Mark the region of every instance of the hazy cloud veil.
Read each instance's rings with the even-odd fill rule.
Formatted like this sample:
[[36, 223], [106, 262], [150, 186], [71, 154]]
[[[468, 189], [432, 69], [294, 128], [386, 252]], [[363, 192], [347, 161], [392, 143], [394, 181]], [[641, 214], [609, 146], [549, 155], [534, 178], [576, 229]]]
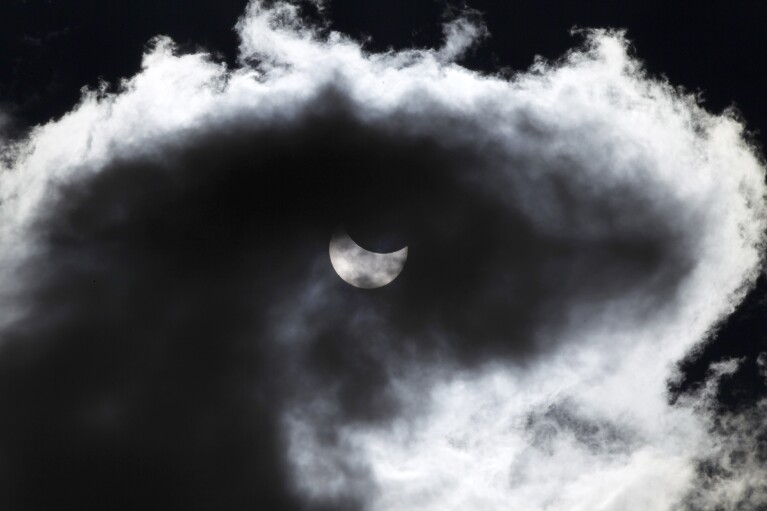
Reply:
[[[767, 505], [765, 460], [759, 457], [760, 408], [722, 417], [709, 401], [718, 380], [734, 370], [738, 361], [717, 366], [700, 394], [669, 405], [667, 386], [677, 363], [731, 311], [761, 272], [765, 227], [765, 169], [735, 113], [710, 114], [690, 95], [646, 74], [620, 31], [584, 31], [583, 44], [556, 62], [541, 62], [511, 78], [474, 73], [455, 62], [487, 32], [471, 11], [446, 25], [443, 48], [369, 53], [358, 41], [303, 20], [295, 4], [252, 2], [236, 26], [241, 38], [239, 68], [229, 69], [204, 54], [177, 54], [171, 40], [157, 37], [144, 57], [142, 71], [119, 85], [119, 92], [90, 91], [73, 111], [4, 148], [0, 178], [0, 328], [0, 478], [0, 496], [15, 510], [75, 501], [87, 509], [126, 503], [142, 508], [243, 509], [501, 510], [755, 510]], [[326, 244], [341, 221], [360, 244], [383, 242], [382, 252], [409, 246], [407, 267], [392, 285], [376, 290], [355, 289], [340, 280], [330, 266]]]

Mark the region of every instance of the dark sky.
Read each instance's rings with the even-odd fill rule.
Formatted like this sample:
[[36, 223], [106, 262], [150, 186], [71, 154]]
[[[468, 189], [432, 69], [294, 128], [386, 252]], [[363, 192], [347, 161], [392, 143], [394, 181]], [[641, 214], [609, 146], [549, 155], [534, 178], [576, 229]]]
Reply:
[[[400, 171], [393, 184], [374, 173], [364, 185], [375, 185], [397, 198], [397, 205], [424, 220], [406, 227], [436, 247], [451, 245], [460, 257], [475, 257], [474, 242], [496, 240], [501, 255], [518, 257], [517, 265], [535, 265], [550, 246], [523, 222], [491, 220], [503, 216], [482, 201], [477, 190], [450, 183], [437, 191], [428, 188], [429, 173], [400, 196], [394, 191], [411, 169], [487, 164], [492, 156], [468, 152], [455, 158], [436, 150], [433, 139], [404, 147], [384, 130], [365, 132], [345, 117], [342, 100], [330, 126], [309, 117], [305, 128], [289, 126], [284, 133], [244, 129], [242, 136], [204, 137], [177, 154], [169, 149], [169, 167], [201, 166], [201, 175], [184, 184], [157, 176], [159, 165], [141, 159], [112, 162], [104, 176], [64, 192], [55, 214], [43, 219], [41, 235], [49, 245], [50, 263], [32, 262], [50, 272], [35, 276], [31, 304], [48, 311], [66, 295], [72, 320], [30, 321], [6, 332], [14, 344], [33, 338], [55, 347], [31, 352], [33, 370], [0, 359], [0, 410], [25, 410], [22, 418], [0, 427], [0, 439], [33, 437], [41, 443], [0, 443], [21, 466], [14, 490], [0, 493], [16, 509], [52, 509], [57, 501], [74, 502], [88, 494], [83, 510], [118, 502], [127, 510], [172, 503], [180, 509], [214, 509], [225, 493], [233, 500], [219, 509], [237, 509], [244, 503], [260, 502], [264, 509], [298, 509], [279, 464], [274, 406], [267, 398], [245, 416], [242, 380], [257, 367], [260, 392], [286, 400], [315, 385], [338, 384], [344, 421], [375, 421], [393, 414], [398, 404], [387, 398], [383, 370], [372, 362], [374, 349], [357, 356], [333, 329], [314, 331], [318, 347], [299, 354], [312, 361], [305, 381], [288, 384], [270, 368], [301, 366], [277, 349], [246, 345], [237, 339], [220, 351], [206, 342], [219, 333], [203, 312], [223, 318], [235, 333], [261, 327], [263, 318], [250, 316], [238, 308], [286, 273], [301, 266], [290, 258], [294, 247], [307, 251], [323, 244], [338, 215], [361, 210], [378, 196], [361, 195], [344, 205], [340, 185], [355, 187], [352, 162], [365, 160], [370, 146], [379, 160]], [[706, 107], [715, 112], [735, 106], [761, 146], [767, 126], [767, 72], [763, 64], [767, 48], [767, 6], [760, 2], [621, 3], [612, 1], [562, 2], [473, 0], [467, 4], [483, 18], [491, 35], [461, 61], [467, 68], [508, 75], [527, 69], [538, 55], [555, 60], [581, 41], [571, 27], [623, 28], [650, 74], [666, 76], [672, 84], [701, 93]], [[103, 79], [111, 90], [120, 79], [137, 73], [148, 41], [159, 33], [172, 37], [184, 52], [204, 49], [233, 67], [236, 63], [238, 38], [232, 28], [245, 8], [245, 0], [137, 0], [129, 2], [70, 0], [7, 0], [0, 4], [0, 115], [0, 133], [14, 138], [73, 109], [84, 87], [96, 88]], [[399, 333], [423, 333], [431, 319], [458, 335], [488, 335], [485, 343], [463, 343], [446, 338], [451, 357], [467, 366], [509, 353], [489, 332], [510, 326], [523, 334], [538, 324], [532, 318], [544, 308], [534, 294], [510, 316], [481, 271], [456, 279], [459, 288], [439, 289], [441, 277], [423, 260], [408, 267], [416, 277], [363, 300], [386, 309], [386, 318], [406, 317]], [[727, 410], [751, 406], [767, 394], [757, 359], [767, 348], [767, 284], [764, 277], [700, 350], [681, 363], [684, 377], [670, 386], [669, 401], [700, 388], [712, 363], [744, 356], [742, 366], [718, 388], [718, 405]], [[333, 29], [368, 41], [369, 50], [437, 47], [442, 39], [441, 24], [457, 7], [433, 0], [331, 0], [324, 14]], [[596, 264], [612, 267], [625, 279], [598, 283], [576, 278], [561, 293], [589, 300], [610, 299], [628, 289], [640, 289], [647, 274], [663, 277], [654, 294], [672, 296], [690, 261], [667, 249], [680, 237], [673, 226], [662, 225], [649, 236], [643, 229], [619, 247], [606, 246], [604, 259], [574, 264], [574, 274], [588, 275]], [[340, 171], [331, 183], [284, 173], [268, 183], [280, 193], [298, 188], [297, 195], [278, 205], [264, 193], [257, 211], [239, 186], [252, 157], [268, 164], [287, 161], [292, 168], [307, 168], [316, 156]], [[95, 438], [69, 424], [68, 406], [121, 389], [122, 380], [131, 380], [126, 398], [139, 411]], [[159, 354], [142, 328], [155, 303], [138, 298], [155, 292], [186, 304], [195, 321], [165, 323], [151, 334], [172, 339]], [[463, 204], [486, 230], [444, 234], [449, 221], [432, 213], [449, 209], [450, 200]], [[212, 246], [171, 267], [144, 257], [147, 246], [174, 260], [187, 246]], [[271, 261], [277, 254], [288, 269], [274, 271], [258, 266], [255, 282], [240, 280], [238, 270], [253, 269], [251, 260]], [[196, 440], [181, 421], [203, 421], [216, 416], [193, 453], [185, 448]], [[222, 257], [241, 250], [246, 256], [237, 265], [196, 276], [199, 267], [215, 267]], [[116, 323], [132, 325], [115, 338], [109, 350], [92, 341]], [[265, 254], [254, 249], [255, 240], [238, 233], [257, 224], [259, 236], [279, 247]], [[502, 244], [507, 229], [528, 235], [529, 253]], [[200, 291], [248, 298], [212, 309]], [[281, 231], [258, 219], [288, 210], [295, 216], [281, 217]], [[343, 150], [326, 150], [329, 131], [343, 134]], [[67, 383], [52, 390], [34, 384], [52, 375]], [[511, 350], [522, 358], [536, 349], [532, 340]], [[295, 156], [286, 141], [300, 140], [309, 153]], [[666, 214], [650, 208], [641, 219], [647, 225]], [[481, 307], [488, 321], [474, 324], [471, 306]], [[249, 146], [254, 139], [278, 155], [262, 154]], [[130, 224], [117, 215], [122, 207], [137, 213]], [[270, 463], [253, 462], [242, 449], [258, 452]], [[80, 492], [84, 477], [101, 490]], [[211, 172], [218, 161], [225, 161], [230, 172]], [[447, 264], [449, 272], [465, 266], [465, 258]], [[157, 453], [149, 462], [134, 453], [141, 450]], [[136, 271], [143, 281], [114, 278]], [[242, 484], [244, 477], [260, 480], [258, 488]], [[341, 304], [353, 301], [347, 289], [337, 299]], [[188, 339], [181, 357], [168, 356]], [[411, 347], [394, 346], [392, 360]], [[24, 408], [24, 401], [37, 401], [43, 408]], [[576, 250], [568, 245], [553, 247], [567, 254]], [[356, 510], [354, 499], [337, 504]], [[81, 322], [95, 308], [102, 315]], [[90, 356], [102, 363], [79, 365]], [[641, 205], [644, 197], [624, 197]], [[529, 289], [541, 285], [530, 276]], [[212, 446], [210, 438], [229, 439]], [[614, 206], [605, 200], [603, 214]], [[24, 392], [7, 391], [21, 384]], [[103, 298], [114, 298], [114, 309]]]
[[[767, 72], [759, 63], [767, 47], [767, 40], [761, 29], [767, 20], [767, 7], [759, 2], [645, 2], [619, 3], [607, 1], [579, 2], [492, 1], [477, 0], [467, 5], [482, 12], [492, 36], [466, 62], [471, 68], [524, 70], [537, 55], [555, 59], [572, 47], [575, 40], [568, 32], [572, 27], [603, 27], [624, 28], [651, 72], [666, 75], [672, 83], [693, 91], [700, 90], [713, 110], [736, 104], [754, 130], [762, 129], [767, 121], [767, 106], [762, 98]], [[22, 124], [41, 122], [67, 111], [78, 98], [81, 86], [96, 86], [100, 78], [110, 82], [138, 71], [141, 52], [150, 37], [164, 33], [188, 49], [207, 48], [231, 63], [236, 52], [237, 38], [231, 27], [244, 10], [245, 0], [200, 1], [144, 0], [117, 3], [79, 0], [8, 0], [0, 8], [0, 102], [12, 105]], [[410, 1], [338, 0], [329, 3], [328, 14], [334, 29], [357, 37], [371, 36], [370, 49], [435, 46], [441, 38], [440, 23], [449, 2], [424, 0]]]

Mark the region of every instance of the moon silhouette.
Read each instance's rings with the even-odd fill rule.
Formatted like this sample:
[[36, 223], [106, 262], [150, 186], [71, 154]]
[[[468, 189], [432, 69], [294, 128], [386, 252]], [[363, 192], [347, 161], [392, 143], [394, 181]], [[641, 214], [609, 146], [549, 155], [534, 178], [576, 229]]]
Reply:
[[329, 253], [332, 266], [341, 279], [357, 288], [370, 289], [382, 287], [390, 283], [399, 276], [403, 269], [408, 256], [408, 250], [407, 246], [395, 252], [387, 253], [378, 253], [369, 251], [359, 246], [348, 234], [342, 224], [334, 232], [330, 240]]

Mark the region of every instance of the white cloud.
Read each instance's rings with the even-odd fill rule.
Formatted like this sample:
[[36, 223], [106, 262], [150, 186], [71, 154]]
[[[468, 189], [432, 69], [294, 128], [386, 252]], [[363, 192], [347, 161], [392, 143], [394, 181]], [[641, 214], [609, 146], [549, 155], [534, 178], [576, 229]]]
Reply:
[[[730, 113], [712, 114], [662, 80], [651, 78], [627, 52], [628, 43], [620, 32], [594, 31], [559, 63], [540, 62], [512, 79], [483, 75], [454, 63], [485, 30], [463, 17], [446, 25], [443, 49], [371, 53], [347, 36], [308, 27], [295, 6], [280, 2], [268, 8], [255, 0], [237, 25], [241, 40], [241, 67], [229, 70], [202, 54], [176, 55], [171, 41], [159, 38], [144, 59], [142, 71], [122, 84], [120, 93], [89, 92], [69, 115], [34, 130], [27, 141], [6, 153], [0, 179], [1, 278], [10, 282], [29, 242], [27, 224], [45, 208], [57, 183], [100, 170], [106, 162], [126, 155], [157, 154], [192, 133], [235, 128], [243, 123], [269, 125], [297, 117], [328, 85], [337, 85], [362, 120], [383, 125], [402, 138], [436, 135], [445, 147], [484, 146], [500, 151], [493, 174], [466, 175], [467, 181], [487, 179], [488, 194], [521, 210], [542, 233], [557, 239], [601, 240], [620, 232], [633, 233], [642, 219], [629, 214], [607, 218], [588, 208], [572, 211], [559, 195], [558, 181], [578, 189], [577, 201], [607, 197], [620, 209], [627, 189], [647, 199], [642, 206], [669, 223], [656, 228], [680, 233], [682, 248], [697, 255], [676, 294], [658, 308], [650, 283], [613, 304], [571, 303], [562, 328], [540, 329], [540, 342], [560, 347], [526, 365], [489, 364], [469, 370], [404, 365], [393, 374], [391, 386], [410, 412], [386, 425], [342, 424], [343, 447], [321, 445], [312, 430], [318, 412], [295, 409], [286, 414], [295, 487], [315, 500], [349, 494], [364, 498], [375, 511], [498, 509], [612, 511], [661, 511], [677, 509], [680, 501], [692, 494], [695, 509], [757, 509], [765, 494], [745, 495], [765, 475], [749, 457], [709, 488], [699, 489], [695, 473], [698, 461], [712, 456], [721, 460], [755, 442], [746, 423], [755, 415], [726, 417], [726, 437], [710, 433], [711, 409], [668, 404], [664, 387], [676, 360], [701, 341], [716, 322], [729, 313], [758, 273], [765, 230], [765, 172], [754, 148], [745, 141], [743, 124]], [[320, 307], [314, 280], [312, 297], [302, 308]], [[357, 475], [363, 472], [371, 475], [374, 492]], [[637, 317], [645, 307], [659, 311]]]

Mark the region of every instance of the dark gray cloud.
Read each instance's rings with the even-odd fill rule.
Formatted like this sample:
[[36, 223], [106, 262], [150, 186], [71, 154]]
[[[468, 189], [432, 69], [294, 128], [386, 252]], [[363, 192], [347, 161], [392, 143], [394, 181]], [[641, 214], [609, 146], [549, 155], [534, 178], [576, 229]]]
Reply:
[[[677, 449], [666, 445], [681, 425], [703, 428], [687, 411], [670, 410], [661, 392], [666, 365], [696, 342], [754, 277], [764, 220], [763, 170], [731, 116], [713, 117], [663, 83], [648, 79], [628, 56], [621, 34], [597, 32], [558, 65], [543, 65], [512, 81], [477, 75], [450, 62], [485, 31], [467, 17], [448, 25], [444, 49], [368, 55], [354, 41], [304, 25], [292, 5], [254, 3], [239, 23], [243, 68], [228, 70], [200, 55], [175, 56], [171, 42], [158, 38], [141, 71], [115, 94], [93, 92], [63, 120], [42, 127], [8, 151], [1, 230], [16, 245], [2, 253], [4, 278], [0, 386], [0, 464], [9, 509], [36, 509], [77, 503], [80, 508], [291, 509], [431, 509], [455, 495], [457, 505], [497, 507], [515, 487], [534, 507], [553, 502], [538, 480], [548, 466], [560, 466], [550, 482], [565, 488], [556, 506], [568, 506], [583, 487], [582, 506], [597, 499], [604, 487], [573, 478], [582, 463], [621, 482], [630, 500], [654, 463], [667, 470], [690, 466], [700, 453], [697, 437]], [[399, 279], [379, 290], [358, 290], [339, 279], [328, 261], [329, 236], [341, 221], [361, 246], [383, 252], [409, 245], [408, 264]], [[531, 447], [512, 464], [523, 484], [507, 485], [476, 475], [465, 484], [449, 484], [428, 469], [434, 462], [450, 468], [458, 451], [472, 467], [485, 441], [519, 447], [533, 437]], [[671, 480], [644, 509], [664, 509], [689, 483], [684, 476]], [[528, 427], [493, 429], [494, 414], [528, 418]], [[466, 413], [453, 432], [444, 433], [446, 412], [459, 405]], [[386, 468], [409, 452], [411, 478]], [[511, 401], [487, 405], [500, 394], [529, 398], [510, 411]], [[564, 434], [546, 435], [543, 421]], [[450, 400], [453, 384], [466, 391]], [[440, 451], [443, 433], [453, 447]]]

